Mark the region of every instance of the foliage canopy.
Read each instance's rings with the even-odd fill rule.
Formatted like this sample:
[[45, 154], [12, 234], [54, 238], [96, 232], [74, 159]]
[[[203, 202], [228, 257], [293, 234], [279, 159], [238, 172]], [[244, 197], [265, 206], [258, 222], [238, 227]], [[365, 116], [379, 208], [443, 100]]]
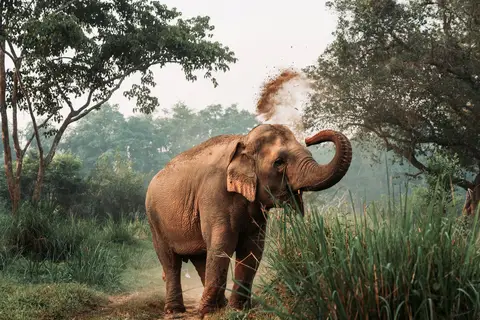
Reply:
[[[36, 0], [30, 1], [12, 0], [0, 2], [0, 105], [6, 173], [11, 197], [18, 200], [19, 190], [18, 182], [21, 175], [22, 159], [32, 140], [36, 140], [40, 159], [35, 199], [39, 197], [44, 170], [51, 162], [64, 132], [70, 124], [86, 116], [93, 110], [99, 109], [122, 85], [127, 77], [137, 73], [141, 75], [140, 82], [133, 85], [123, 93], [127, 98], [136, 100], [135, 112], [151, 113], [158, 105], [158, 99], [152, 95], [151, 89], [156, 85], [151, 67], [162, 67], [172, 62], [181, 66], [187, 80], [193, 81], [197, 79], [196, 71], [204, 69], [206, 78], [210, 78], [217, 85], [213, 72], [229, 70], [228, 65], [237, 61], [230, 49], [211, 39], [214, 27], [210, 25], [209, 18], [200, 16], [182, 20], [180, 12], [152, 0], [117, 0], [113, 1], [99, 0], [78, 1], [64, 0]], [[23, 147], [19, 143], [17, 114], [21, 110], [30, 115], [34, 132]], [[44, 152], [39, 133], [39, 128], [45, 128], [45, 134], [53, 136], [51, 147]], [[11, 132], [17, 163], [15, 173], [12, 167], [11, 145], [9, 132]], [[11, 129], [8, 124], [9, 110], [12, 116]], [[13, 68], [6, 68], [9, 59]]]
[[413, 0], [407, 1], [385, 0], [333, 0], [326, 4], [338, 14], [338, 23], [335, 33], [335, 39], [320, 57], [316, 65], [305, 69], [314, 82], [315, 91], [306, 112], [305, 122], [308, 127], [322, 127], [333, 123], [344, 130], [352, 129], [360, 140], [381, 141], [389, 150], [406, 159], [422, 173], [436, 174], [437, 165], [432, 161], [426, 162], [434, 154], [439, 154], [457, 163], [462, 170], [453, 179], [454, 183], [464, 188], [474, 186], [470, 179], [465, 179], [465, 172], [480, 172], [480, 166], [480, 66], [480, 3], [476, 0], [447, 0], [435, 1]]

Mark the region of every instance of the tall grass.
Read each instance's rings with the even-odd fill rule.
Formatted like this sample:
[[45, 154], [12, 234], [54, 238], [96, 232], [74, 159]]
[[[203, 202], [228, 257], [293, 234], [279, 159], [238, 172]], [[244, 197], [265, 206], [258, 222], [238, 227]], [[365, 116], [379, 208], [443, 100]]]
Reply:
[[132, 222], [121, 218], [117, 223], [111, 219], [102, 223], [93, 219], [84, 220], [60, 215], [50, 208], [42, 206], [35, 208], [25, 204], [20, 210], [15, 218], [7, 214], [0, 213], [0, 274], [24, 283], [59, 283], [74, 282], [109, 291], [121, 288], [121, 274], [132, 257], [139, 251], [134, 245], [140, 236], [145, 238], [146, 222], [138, 219]]
[[302, 220], [293, 210], [286, 208], [282, 214], [270, 222], [269, 238], [264, 260], [271, 272], [264, 281], [262, 291], [255, 299], [263, 306], [262, 310], [283, 319], [472, 319], [480, 317], [480, 255], [477, 245], [478, 232], [477, 219], [466, 224], [452, 207], [438, 200], [426, 205], [411, 203], [404, 195], [396, 204], [390, 201], [383, 208], [371, 204], [363, 214], [348, 214], [323, 215], [318, 211], [313, 211]]

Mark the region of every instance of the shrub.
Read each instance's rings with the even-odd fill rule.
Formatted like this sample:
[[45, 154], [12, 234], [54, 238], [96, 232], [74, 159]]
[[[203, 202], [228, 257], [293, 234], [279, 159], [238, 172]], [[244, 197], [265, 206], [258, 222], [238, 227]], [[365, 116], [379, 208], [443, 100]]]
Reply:
[[77, 249], [86, 235], [86, 228], [77, 228], [79, 226], [75, 220], [66, 218], [61, 216], [50, 207], [46, 206], [33, 207], [26, 202], [20, 209], [16, 216], [5, 229], [3, 238], [6, 246], [9, 250], [35, 260], [39, 260], [50, 259], [56, 261], [64, 260], [73, 252]]
[[68, 277], [73, 281], [90, 285], [96, 287], [107, 289], [117, 289], [119, 286], [121, 273], [125, 267], [125, 262], [104, 244], [100, 243], [96, 244], [92, 241], [90, 243], [86, 242], [79, 247], [66, 262]]
[[[50, 206], [54, 207], [58, 210], [65, 212], [70, 208], [82, 202], [87, 187], [81, 171], [82, 167], [82, 161], [77, 157], [68, 153], [57, 153], [50, 164], [46, 169], [42, 189], [42, 201]], [[37, 177], [38, 165], [38, 155], [33, 151], [24, 159], [22, 179], [22, 200], [30, 200], [33, 193]]]
[[465, 229], [456, 217], [458, 212], [443, 213], [432, 208], [442, 207], [434, 203], [425, 211], [409, 208], [406, 202], [389, 210], [377, 209], [374, 204], [370, 205], [366, 215], [324, 217], [316, 211], [302, 220], [289, 209], [280, 219], [271, 221], [269, 240], [265, 259], [272, 271], [271, 277], [263, 283], [262, 294], [257, 298], [267, 311], [271, 311], [281, 319], [361, 319], [370, 318], [401, 319], [414, 317], [420, 319], [433, 319], [474, 318], [480, 315], [480, 257], [476, 245], [478, 227], [471, 228], [465, 237]]
[[117, 153], [113, 159], [106, 155], [102, 156], [97, 162], [95, 169], [91, 173], [88, 179], [88, 201], [90, 205], [90, 213], [99, 216], [111, 216], [116, 220], [133, 212], [144, 211], [145, 188], [144, 183], [144, 175], [133, 170], [130, 161], [123, 159]]

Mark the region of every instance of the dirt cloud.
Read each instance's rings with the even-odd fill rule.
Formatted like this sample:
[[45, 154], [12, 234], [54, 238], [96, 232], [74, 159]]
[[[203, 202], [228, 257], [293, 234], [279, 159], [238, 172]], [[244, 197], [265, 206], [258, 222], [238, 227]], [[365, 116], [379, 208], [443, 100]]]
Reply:
[[256, 108], [256, 114], [260, 121], [264, 123], [281, 124], [287, 125], [295, 134], [299, 141], [303, 141], [304, 135], [304, 129], [302, 121], [303, 106], [308, 98], [308, 92], [311, 88], [310, 83], [303, 73], [290, 69], [284, 69], [277, 75], [268, 79], [262, 86]]

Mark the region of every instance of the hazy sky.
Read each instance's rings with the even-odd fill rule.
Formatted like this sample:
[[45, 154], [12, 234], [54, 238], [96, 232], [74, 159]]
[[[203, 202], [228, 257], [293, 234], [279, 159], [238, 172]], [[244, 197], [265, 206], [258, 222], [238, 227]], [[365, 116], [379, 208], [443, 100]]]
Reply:
[[[170, 109], [176, 102], [183, 102], [188, 106], [197, 110], [213, 104], [220, 104], [227, 106], [236, 103], [239, 107], [253, 112], [261, 86], [268, 77], [278, 73], [279, 69], [290, 67], [299, 69], [315, 63], [318, 57], [332, 39], [335, 23], [334, 12], [326, 9], [325, 0], [299, 0], [292, 2], [284, 2], [269, 0], [256, 1], [250, 0], [237, 1], [215, 0], [162, 0], [168, 7], [176, 7], [187, 18], [199, 15], [211, 16], [211, 24], [215, 25], [214, 38], [234, 51], [238, 60], [228, 72], [214, 74], [220, 84], [215, 89], [210, 79], [203, 79], [203, 72], [197, 73], [199, 79], [194, 82], [187, 81], [180, 67], [173, 65], [153, 69], [157, 86], [154, 91], [160, 102], [160, 109]], [[134, 101], [128, 101], [123, 95], [123, 91], [130, 88], [131, 84], [139, 81], [140, 76], [132, 76], [122, 86], [112, 97], [110, 103], [118, 104], [122, 113], [128, 116], [133, 114]], [[19, 120], [22, 127], [30, 120], [27, 113], [19, 114]], [[85, 101], [84, 97], [76, 100], [79, 105]], [[12, 63], [7, 58], [7, 67], [12, 67]], [[67, 107], [62, 113], [68, 112]]]
[[[212, 83], [201, 76], [194, 83], [186, 81], [181, 69], [174, 65], [154, 69], [157, 85], [155, 92], [161, 103], [160, 109], [169, 108], [180, 101], [195, 109], [200, 109], [212, 104], [230, 105], [237, 102], [240, 108], [254, 111], [256, 99], [262, 84], [268, 76], [278, 72], [278, 68], [288, 67], [301, 68], [314, 63], [332, 37], [335, 24], [335, 18], [332, 11], [326, 9], [324, 0], [273, 1], [269, 0], [256, 1], [250, 0], [237, 1], [211, 0], [196, 1], [190, 0], [164, 0], [163, 3], [182, 12], [185, 18], [198, 15], [209, 15], [215, 28], [214, 33], [215, 39], [228, 46], [234, 51], [238, 61], [228, 72], [215, 74], [220, 86], [214, 88]], [[125, 114], [132, 114], [131, 105], [123, 96], [119, 91], [110, 102], [118, 103]], [[130, 84], [139, 77], [133, 77], [126, 84]]]

